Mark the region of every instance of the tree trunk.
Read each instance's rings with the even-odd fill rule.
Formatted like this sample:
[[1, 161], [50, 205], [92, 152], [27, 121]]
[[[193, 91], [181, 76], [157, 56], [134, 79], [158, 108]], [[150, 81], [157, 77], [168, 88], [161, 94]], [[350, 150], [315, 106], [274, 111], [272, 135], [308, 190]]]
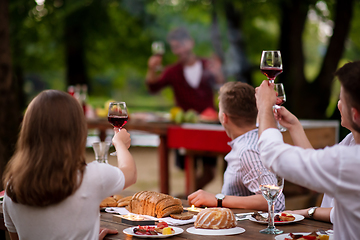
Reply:
[[68, 86], [71, 85], [84, 84], [88, 85], [88, 79], [85, 60], [84, 31], [85, 31], [84, 26], [83, 20], [84, 8], [74, 12], [67, 16], [65, 20], [65, 33], [64, 37], [66, 57], [67, 81]]
[[[325, 118], [325, 112], [329, 104], [329, 99], [330, 99], [332, 83], [334, 78], [333, 74], [336, 70], [345, 48], [345, 42], [347, 38], [350, 28], [351, 21], [353, 13], [352, 7], [353, 3], [353, 0], [338, 0], [335, 7], [335, 18], [334, 25], [333, 34], [331, 38], [318, 76], [315, 81], [316, 86], [318, 91], [312, 93], [315, 96], [321, 96], [316, 106], [313, 106], [313, 110], [321, 112]], [[308, 85], [307, 88], [311, 87], [311, 85]]]
[[304, 64], [305, 60], [303, 52], [302, 41], [302, 36], [304, 29], [309, 4], [307, 1], [299, 0], [284, 0], [281, 4], [281, 15], [282, 17], [280, 26], [281, 30], [280, 41], [280, 48], [282, 56], [283, 66], [284, 71], [278, 77], [276, 82], [282, 82], [284, 85], [287, 98], [286, 107], [296, 115], [299, 117], [300, 109], [296, 108], [294, 101], [297, 99], [304, 99], [304, 94], [298, 91], [306, 82], [304, 71]]
[[236, 81], [239, 81], [248, 83], [252, 83], [251, 70], [251, 65], [248, 61], [245, 52], [245, 45], [242, 32], [241, 19], [242, 14], [240, 11], [236, 11], [235, 7], [232, 1], [225, 1], [224, 4], [228, 29], [228, 34], [229, 38], [230, 46], [229, 52], [232, 58], [232, 63], [227, 63], [229, 67], [228, 68], [229, 75], [234, 75]]
[[335, 11], [335, 26], [318, 77], [311, 83], [306, 80], [304, 73], [304, 58], [302, 44], [302, 35], [309, 5], [316, 2], [311, 0], [307, 1], [296, 0], [290, 1], [284, 0], [282, 7], [282, 16], [280, 44], [280, 48], [282, 55], [284, 72], [279, 77], [279, 81], [283, 82], [287, 93], [287, 100], [286, 107], [290, 109], [296, 116], [303, 118], [322, 119], [326, 117], [325, 113], [329, 103], [333, 78], [333, 74], [336, 70], [343, 53], [345, 46], [345, 41], [348, 35], [349, 30], [352, 17], [352, 10], [353, 0], [337, 0]]
[[[18, 106], [16, 85], [12, 78], [11, 54], [10, 51], [9, 28], [9, 6], [7, 0], [1, 0], [0, 3], [0, 113], [0, 164], [0, 175], [1, 179], [6, 164], [13, 155], [18, 134], [20, 115]], [[3, 188], [3, 184], [1, 184], [1, 189]]]
[[222, 47], [221, 40], [218, 23], [218, 18], [215, 5], [216, 0], [213, 0], [212, 17], [211, 32], [211, 36], [212, 44], [214, 48], [215, 53], [222, 63], [224, 63], [224, 53]]

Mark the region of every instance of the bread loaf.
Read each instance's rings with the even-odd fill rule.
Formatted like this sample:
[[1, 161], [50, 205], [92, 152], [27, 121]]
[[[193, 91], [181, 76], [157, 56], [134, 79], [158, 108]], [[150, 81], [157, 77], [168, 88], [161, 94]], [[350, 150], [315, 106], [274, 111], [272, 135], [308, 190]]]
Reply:
[[165, 194], [149, 191], [142, 191], [133, 195], [126, 209], [132, 213], [153, 216], [159, 218], [166, 217], [170, 215], [170, 214], [174, 214], [183, 212], [183, 208], [181, 200]]

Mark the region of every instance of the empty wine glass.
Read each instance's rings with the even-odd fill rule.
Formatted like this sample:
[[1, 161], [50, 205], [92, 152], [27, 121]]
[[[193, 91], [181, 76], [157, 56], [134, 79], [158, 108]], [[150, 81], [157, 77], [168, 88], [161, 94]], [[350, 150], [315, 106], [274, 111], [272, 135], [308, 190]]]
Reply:
[[261, 72], [267, 77], [270, 83], [273, 83], [275, 79], [283, 70], [281, 55], [280, 51], [276, 50], [277, 51], [263, 51], [262, 53], [260, 67]]
[[[157, 41], [153, 42], [151, 46], [153, 55], [163, 56], [164, 52], [165, 54], [165, 49], [164, 42], [160, 41]], [[162, 71], [163, 67], [164, 66], [160, 65], [156, 67], [156, 71]]]
[[[126, 104], [125, 102], [111, 102], [109, 106], [108, 115], [108, 121], [115, 127], [120, 129], [127, 123], [128, 119], [128, 114]], [[113, 152], [109, 154], [112, 156], [116, 156], [116, 152]]]
[[262, 174], [260, 172], [260, 176], [259, 178], [260, 182], [260, 186], [259, 186], [263, 196], [267, 200], [268, 204], [268, 226], [266, 229], [260, 230], [260, 233], [269, 234], [279, 234], [283, 232], [283, 231], [276, 228], [274, 224], [274, 204], [277, 198], [282, 192], [284, 184], [284, 179], [277, 175], [271, 172], [269, 172]]
[[152, 53], [155, 55], [163, 55], [165, 52], [164, 42], [160, 41], [154, 41], [151, 46], [152, 48]]
[[[274, 90], [276, 91], [277, 95], [276, 105], [274, 107], [275, 111], [280, 108], [281, 105], [286, 102], [286, 97], [284, 87], [282, 83], [278, 83], [274, 84]], [[281, 125], [280, 125], [279, 121], [277, 121], [277, 125], [279, 130], [282, 132], [286, 131], [287, 129]]]

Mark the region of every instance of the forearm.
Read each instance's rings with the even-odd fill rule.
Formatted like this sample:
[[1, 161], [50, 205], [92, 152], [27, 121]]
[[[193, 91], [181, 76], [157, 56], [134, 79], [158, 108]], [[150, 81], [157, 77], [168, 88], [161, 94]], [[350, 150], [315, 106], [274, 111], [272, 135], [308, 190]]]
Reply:
[[125, 182], [124, 189], [130, 186], [136, 182], [137, 176], [136, 164], [132, 156], [124, 144], [119, 144], [115, 146], [117, 155], [118, 165], [119, 168], [123, 173], [125, 177]]
[[303, 128], [299, 121], [299, 125], [297, 125], [293, 127], [290, 129], [288, 129], [291, 137], [295, 146], [298, 146], [306, 149], [307, 148], [313, 148], [307, 137]]
[[221, 71], [214, 76], [215, 77], [215, 81], [217, 84], [221, 84], [225, 83], [225, 79], [224, 75], [222, 71]]
[[223, 201], [222, 205], [225, 207], [230, 208], [238, 208], [256, 210], [262, 211], [266, 211], [268, 210], [268, 206], [267, 202], [263, 196], [259, 194], [258, 195], [244, 196], [231, 196], [227, 195]]
[[[313, 215], [313, 219], [326, 222], [330, 222], [330, 213], [332, 208], [324, 208], [320, 207], [316, 209], [314, 214]], [[302, 209], [298, 210], [288, 211], [287, 212], [294, 214], [298, 214], [304, 216], [305, 218], [309, 218], [308, 212], [310, 208], [306, 209]]]
[[262, 133], [262, 132], [267, 129], [270, 128], [277, 128], [275, 117], [274, 118], [272, 107], [268, 106], [262, 106], [259, 110], [258, 114], [259, 118], [259, 128], [258, 132], [260, 137]]
[[154, 69], [148, 69], [146, 75], [146, 82], [152, 84], [150, 83], [154, 83], [158, 81], [159, 80], [159, 76]]
[[[330, 213], [332, 208], [317, 208], [314, 214], [313, 215], [313, 219], [321, 221], [330, 222]], [[309, 217], [307, 213], [307, 216], [304, 217]]]

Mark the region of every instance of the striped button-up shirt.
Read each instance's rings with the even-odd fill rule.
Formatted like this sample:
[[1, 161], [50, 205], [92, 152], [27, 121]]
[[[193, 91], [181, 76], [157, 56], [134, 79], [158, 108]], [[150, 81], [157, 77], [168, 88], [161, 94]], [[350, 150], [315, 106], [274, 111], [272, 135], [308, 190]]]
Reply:
[[[258, 137], [258, 130], [254, 129], [238, 137], [229, 143], [232, 149], [225, 157], [228, 165], [224, 174], [224, 182], [222, 192], [224, 195], [243, 196], [248, 196], [258, 194], [262, 194], [259, 187], [260, 183], [260, 175], [264, 174], [266, 175], [271, 174], [268, 169], [265, 168], [260, 159], [259, 151], [257, 147]], [[279, 212], [285, 210], [285, 197], [281, 192], [275, 203], [275, 212]]]

